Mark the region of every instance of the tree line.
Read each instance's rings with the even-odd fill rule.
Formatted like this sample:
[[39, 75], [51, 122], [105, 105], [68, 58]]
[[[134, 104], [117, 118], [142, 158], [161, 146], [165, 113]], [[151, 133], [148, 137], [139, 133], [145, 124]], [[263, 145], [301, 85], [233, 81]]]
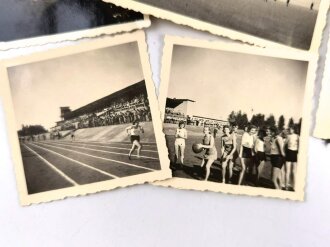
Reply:
[[22, 127], [19, 131], [18, 129], [18, 134], [20, 137], [23, 136], [27, 136], [43, 134], [48, 132], [43, 126], [39, 125], [22, 125]]
[[247, 126], [249, 125], [253, 125], [260, 128], [266, 127], [272, 127], [276, 126], [281, 131], [288, 127], [292, 127], [297, 129], [297, 132], [300, 132], [302, 120], [301, 117], [298, 122], [295, 122], [293, 118], [292, 117], [286, 122], [285, 116], [281, 115], [277, 120], [273, 114], [271, 114], [266, 117], [265, 115], [260, 113], [252, 115], [250, 122], [247, 115], [248, 114], [241, 112], [243, 111], [239, 111], [237, 112], [233, 111], [229, 114], [228, 119], [229, 123], [233, 124], [233, 122], [237, 124], [239, 129], [243, 129]]

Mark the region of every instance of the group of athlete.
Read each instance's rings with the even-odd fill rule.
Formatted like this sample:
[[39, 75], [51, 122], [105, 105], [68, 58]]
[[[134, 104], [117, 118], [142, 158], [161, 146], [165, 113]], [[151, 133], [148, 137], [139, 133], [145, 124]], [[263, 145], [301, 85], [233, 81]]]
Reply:
[[[202, 160], [201, 167], [206, 167], [206, 173], [205, 180], [207, 181], [209, 177], [211, 168], [215, 161], [219, 160], [222, 167], [222, 183], [226, 183], [227, 168], [229, 171], [229, 178], [228, 183], [232, 183], [233, 171], [237, 160], [239, 159], [241, 167], [238, 179], [238, 185], [243, 185], [245, 177], [247, 173], [252, 173], [254, 167], [256, 171], [256, 183], [258, 186], [260, 175], [265, 166], [265, 162], [270, 162], [272, 166], [272, 180], [276, 189], [294, 190], [295, 184], [298, 151], [299, 147], [299, 136], [293, 126], [289, 127], [285, 132], [275, 127], [269, 127], [261, 128], [251, 125], [245, 128], [244, 132], [240, 138], [240, 145], [238, 145], [238, 126], [235, 124], [218, 127], [212, 134], [211, 127], [205, 126], [203, 130], [204, 137], [199, 147], [205, 150]], [[185, 143], [188, 136], [184, 121], [180, 122], [175, 134], [175, 164], [179, 159], [182, 166], [184, 163]], [[221, 152], [220, 159], [216, 146], [216, 134], [220, 132]]]

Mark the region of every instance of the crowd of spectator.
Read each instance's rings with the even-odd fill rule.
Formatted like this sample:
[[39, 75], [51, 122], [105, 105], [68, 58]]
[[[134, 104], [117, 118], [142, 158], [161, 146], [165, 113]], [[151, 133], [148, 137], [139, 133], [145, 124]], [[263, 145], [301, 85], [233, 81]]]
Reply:
[[152, 120], [150, 111], [149, 102], [145, 94], [141, 94], [129, 99], [125, 98], [121, 98], [120, 100], [109, 102], [109, 105], [100, 109], [101, 110], [91, 113], [87, 113], [75, 118], [68, 120], [64, 121], [61, 125], [61, 130], [69, 130], [85, 128], [123, 124], [130, 123], [134, 121], [148, 122]]
[[174, 123], [176, 124], [180, 122], [181, 121], [186, 121], [187, 119], [187, 118], [184, 113], [174, 111], [173, 108], [166, 107], [165, 112], [165, 117], [164, 122], [167, 123]]

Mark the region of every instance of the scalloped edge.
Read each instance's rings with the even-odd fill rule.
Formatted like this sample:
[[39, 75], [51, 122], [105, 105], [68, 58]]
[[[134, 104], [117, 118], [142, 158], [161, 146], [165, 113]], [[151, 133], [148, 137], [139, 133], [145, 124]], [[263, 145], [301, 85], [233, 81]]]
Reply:
[[296, 191], [292, 192], [245, 186], [230, 185], [226, 184], [221, 184], [213, 182], [207, 182], [190, 179], [178, 178], [174, 178], [152, 183], [157, 186], [170, 187], [178, 189], [219, 192], [229, 194], [255, 196], [259, 196], [282, 199], [288, 199], [296, 201], [304, 201], [305, 197], [306, 176], [307, 172], [308, 152], [308, 144], [310, 124], [312, 105], [314, 82], [316, 77], [318, 54], [305, 51], [278, 49], [269, 49], [249, 46], [242, 44], [231, 44], [221, 41], [211, 41], [187, 38], [175, 36], [166, 36], [163, 52], [160, 89], [158, 98], [161, 111], [162, 119], [164, 119], [164, 112], [169, 83], [172, 59], [173, 45], [187, 46], [206, 49], [220, 50], [234, 52], [288, 59], [292, 59], [304, 61], [309, 63], [306, 80], [306, 84], [303, 117], [303, 124], [301, 136], [303, 137], [299, 154], [299, 159], [303, 161], [298, 165]]
[[[146, 3], [141, 3], [134, 0], [102, 0], [105, 2], [112, 3], [119, 6], [132, 10], [146, 14], [154, 16], [161, 19], [169, 20], [177, 24], [189, 26], [198, 30], [203, 31], [207, 31], [215, 35], [221, 36], [235, 40], [241, 41], [248, 44], [263, 47], [273, 47], [290, 49], [299, 50], [303, 50], [272, 41], [231, 29], [201, 21], [193, 18], [160, 8], [152, 6]], [[330, 4], [330, 0], [321, 0], [312, 40], [311, 41], [311, 45], [309, 51], [316, 52], [318, 49], [321, 43], [322, 34], [326, 24], [327, 14]]]
[[[13, 163], [15, 169], [17, 186], [21, 205], [25, 206], [51, 201], [64, 199], [68, 197], [72, 197], [91, 194], [98, 192], [140, 184], [162, 180], [166, 179], [171, 177], [171, 171], [169, 168], [169, 162], [166, 145], [165, 136], [162, 130], [162, 124], [155, 87], [151, 76], [151, 72], [144, 31], [138, 31], [136, 32], [123, 34], [82, 43], [63, 48], [59, 48], [44, 52], [35, 53], [35, 54], [18, 58], [2, 61], [0, 65], [0, 76], [3, 80], [0, 80], [0, 93], [6, 120], [6, 124]], [[160, 160], [161, 170], [106, 181], [45, 192], [31, 195], [27, 194], [27, 188], [19, 144], [17, 138], [14, 109], [11, 97], [10, 87], [7, 69], [9, 67], [66, 56], [74, 55], [78, 53], [92, 51], [97, 49], [125, 44], [137, 41], [140, 56], [141, 66], [145, 79], [151, 111], [153, 119], [153, 123], [157, 146]]]

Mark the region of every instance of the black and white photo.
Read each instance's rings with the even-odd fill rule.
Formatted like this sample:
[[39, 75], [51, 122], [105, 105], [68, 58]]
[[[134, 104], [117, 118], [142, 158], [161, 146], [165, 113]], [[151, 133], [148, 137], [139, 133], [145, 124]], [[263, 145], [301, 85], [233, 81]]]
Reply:
[[89, 43], [6, 61], [2, 65], [1, 78], [6, 111], [10, 138], [13, 151], [21, 201], [23, 205], [90, 193], [168, 178], [170, 175], [165, 142], [161, 129], [161, 122], [153, 83], [151, 79], [143, 32], [135, 33], [97, 40]]
[[201, 189], [254, 195], [258, 194], [283, 198], [301, 199], [303, 194], [304, 174], [306, 167], [306, 156], [308, 125], [306, 110], [309, 104], [306, 97], [310, 94], [309, 78], [315, 66], [315, 59], [304, 52], [285, 53], [281, 51], [272, 51], [213, 42], [187, 40], [173, 37], [167, 37], [163, 61], [162, 84], [159, 98], [164, 120], [164, 130], [171, 163], [173, 179], [163, 183], [170, 186], [181, 188]]
[[125, 9], [112, 4], [106, 3], [101, 0], [95, 0], [91, 1], [85, 0], [7, 0], [0, 2], [0, 50], [50, 43], [66, 40], [74, 40], [84, 37], [92, 37], [104, 34], [110, 34], [128, 31], [149, 26], [150, 24], [148, 17], [140, 13]]
[[179, 24], [187, 25], [202, 31], [208, 31], [214, 34], [223, 36], [261, 46], [277, 46], [316, 51], [320, 46], [322, 32], [326, 22], [326, 15], [329, 8], [329, 0], [182, 0], [178, 1], [174, 0], [105, 0], [115, 4], [147, 14], [153, 15], [156, 17], [173, 21]]

